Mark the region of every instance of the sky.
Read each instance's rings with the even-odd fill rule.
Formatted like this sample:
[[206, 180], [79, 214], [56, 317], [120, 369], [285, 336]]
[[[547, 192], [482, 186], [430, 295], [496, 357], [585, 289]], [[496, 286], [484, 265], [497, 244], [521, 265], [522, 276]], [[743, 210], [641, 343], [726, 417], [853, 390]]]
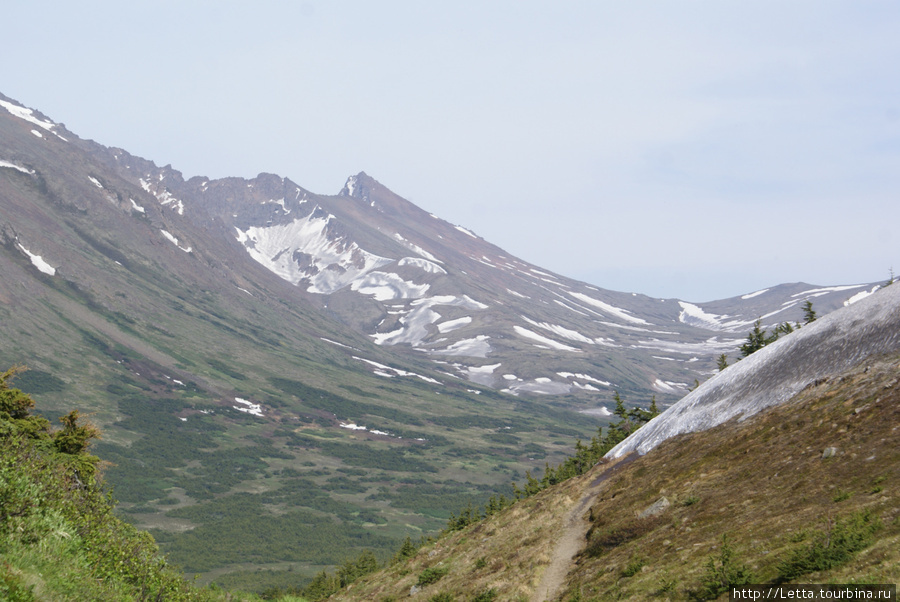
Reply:
[[425, 210], [468, 229], [525, 261], [603, 288], [699, 302], [741, 295], [787, 281], [829, 285], [884, 281], [900, 264], [900, 4], [894, 0], [813, 0], [730, 2], [719, 0], [574, 1], [494, 0], [449, 2], [336, 0], [234, 2], [230, 0], [85, 1], [9, 0], [0, 21], [0, 92], [63, 123], [78, 135], [196, 176], [221, 177], [277, 173], [316, 193], [336, 194], [350, 175], [363, 171]]

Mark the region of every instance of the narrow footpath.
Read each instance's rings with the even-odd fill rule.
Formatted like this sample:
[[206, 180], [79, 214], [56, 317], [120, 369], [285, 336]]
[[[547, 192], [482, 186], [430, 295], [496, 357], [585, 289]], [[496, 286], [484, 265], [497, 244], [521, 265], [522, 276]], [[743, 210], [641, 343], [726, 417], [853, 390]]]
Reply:
[[604, 488], [609, 477], [636, 458], [638, 454], [629, 455], [609, 465], [595, 478], [584, 492], [580, 501], [570, 509], [564, 520], [564, 529], [553, 550], [550, 563], [544, 571], [539, 585], [531, 598], [531, 602], [545, 602], [554, 600], [559, 594], [571, 569], [574, 558], [585, 546], [585, 539], [590, 526], [588, 515], [590, 507]]

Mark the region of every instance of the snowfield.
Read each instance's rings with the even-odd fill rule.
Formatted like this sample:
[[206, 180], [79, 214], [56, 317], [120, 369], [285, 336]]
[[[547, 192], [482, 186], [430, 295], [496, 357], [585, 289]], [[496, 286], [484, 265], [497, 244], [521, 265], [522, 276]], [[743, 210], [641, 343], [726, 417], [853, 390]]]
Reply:
[[342, 238], [331, 239], [328, 235], [328, 225], [334, 217], [317, 209], [305, 217], [296, 219], [289, 223], [262, 227], [252, 226], [244, 230], [236, 228], [238, 242], [244, 245], [251, 257], [283, 279], [297, 285], [304, 281], [309, 281], [308, 291], [313, 293], [330, 294], [350, 284], [358, 278], [393, 261], [367, 252], [353, 242], [348, 242]]

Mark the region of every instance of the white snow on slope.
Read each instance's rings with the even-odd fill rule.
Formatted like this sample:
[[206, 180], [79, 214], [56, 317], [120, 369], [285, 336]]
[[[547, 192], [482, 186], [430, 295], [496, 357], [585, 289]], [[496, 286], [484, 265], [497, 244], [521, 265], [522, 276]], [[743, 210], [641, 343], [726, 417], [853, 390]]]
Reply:
[[705, 430], [739, 416], [743, 419], [771, 406], [787, 402], [802, 389], [819, 379], [834, 377], [872, 355], [900, 351], [900, 286], [892, 285], [884, 288], [852, 305], [838, 309], [767, 346], [718, 373], [611, 450], [606, 456], [618, 457], [633, 451], [644, 454], [663, 441], [678, 434]]
[[385, 301], [396, 299], [422, 298], [431, 286], [427, 284], [418, 284], [403, 280], [398, 274], [376, 271], [372, 271], [355, 280], [351, 284], [351, 289], [362, 294], [373, 296], [376, 300]]
[[394, 233], [394, 238], [403, 244], [408, 249], [433, 262], [443, 263], [421, 247], [406, 239], [398, 233]]
[[36, 117], [31, 110], [0, 99], [0, 105], [8, 111], [12, 115], [42, 128], [52, 133], [62, 140], [69, 141], [56, 132], [52, 129], [58, 125], [50, 121], [44, 121]]
[[437, 327], [440, 333], [445, 334], [464, 326], [472, 322], [472, 317], [467, 316], [456, 319], [447, 321], [437, 324]]
[[574, 330], [558, 325], [551, 324], [544, 322], [538, 322], [522, 316], [525, 321], [532, 325], [549, 331], [563, 338], [573, 341], [593, 345], [598, 342]]
[[425, 350], [431, 355], [462, 356], [470, 357], [485, 358], [492, 350], [488, 340], [490, 337], [486, 335], [479, 335], [473, 338], [460, 340], [443, 349], [431, 349]]
[[452, 306], [470, 310], [484, 310], [487, 306], [464, 295], [460, 297], [449, 295], [438, 296], [414, 300], [410, 304], [409, 309], [403, 311], [404, 315], [399, 320], [401, 326], [393, 331], [371, 335], [377, 345], [385, 344], [390, 345], [405, 343], [416, 346], [422, 343], [429, 335], [428, 325], [435, 324], [442, 316], [432, 308], [439, 306]]
[[744, 295], [740, 298], [743, 300], [747, 300], [763, 294], [769, 291], [771, 289], [763, 289], [758, 291]]
[[427, 273], [440, 274], [447, 274], [446, 270], [432, 261], [422, 258], [404, 257], [398, 261], [398, 266], [406, 266], [408, 265], [420, 268]]
[[182, 247], [180, 244], [178, 239], [173, 235], [167, 231], [161, 229], [160, 232], [171, 242], [181, 250], [187, 253], [192, 252], [192, 247]]
[[34, 266], [41, 272], [51, 276], [55, 275], [56, 269], [49, 264], [40, 256], [32, 253], [18, 242], [17, 246], [27, 255]]
[[547, 348], [564, 351], [580, 352], [580, 350], [572, 346], [566, 345], [520, 326], [514, 325], [514, 329], [516, 333], [523, 337], [540, 343], [537, 347]]
[[572, 385], [556, 382], [544, 377], [529, 381], [518, 381], [511, 384], [500, 392], [502, 392], [518, 395], [520, 392], [527, 393], [549, 395], [558, 395], [567, 394], [572, 390]]
[[848, 306], [853, 304], [867, 297], [872, 294], [876, 291], [882, 286], [876, 284], [871, 291], [862, 291], [852, 296], [843, 303], [844, 306]]
[[328, 236], [329, 222], [335, 217], [331, 215], [324, 216], [317, 210], [307, 216], [288, 223], [263, 227], [252, 226], [244, 230], [236, 228], [238, 241], [243, 244], [252, 258], [285, 280], [297, 285], [306, 280], [309, 284], [307, 290], [313, 293], [330, 294], [350, 284], [367, 273], [391, 262], [393, 260], [368, 253], [356, 244], [339, 237], [333, 239]]
[[4, 167], [14, 169], [21, 172], [29, 175], [33, 175], [34, 171], [25, 168], [8, 161], [0, 160], [0, 168]]
[[279, 199], [272, 199], [265, 202], [265, 204], [276, 204], [281, 207], [282, 211], [286, 215], [292, 211], [286, 207], [284, 198]]
[[461, 232], [473, 238], [479, 238], [474, 233], [467, 229], [461, 226], [456, 225], [455, 228], [456, 229]]
[[687, 302], [679, 301], [682, 310], [679, 315], [679, 321], [685, 324], [711, 330], [731, 331], [751, 325], [756, 320], [748, 321], [739, 319], [727, 321], [734, 316], [712, 314], [707, 312], [698, 306]]
[[502, 365], [498, 363], [484, 366], [469, 366], [465, 369], [467, 378], [469, 381], [488, 386], [492, 386], [495, 379], [493, 372]]
[[242, 406], [231, 406], [236, 410], [259, 417], [263, 417], [262, 408], [260, 404], [256, 404], [244, 399], [235, 396], [234, 400]]
[[[733, 316], [708, 313], [698, 306], [687, 302], [679, 301], [682, 311], [679, 315], [679, 321], [687, 325], [714, 330], [729, 332], [742, 331], [754, 324], [757, 318], [750, 320], [743, 319]], [[763, 321], [797, 304], [799, 301], [789, 302], [783, 304], [782, 308], [768, 313], [758, 318]]]
[[564, 378], [571, 379], [576, 379], [583, 380], [597, 383], [604, 386], [611, 386], [610, 382], [601, 380], [586, 374], [579, 373], [561, 372], [557, 372], [558, 375]]
[[573, 292], [568, 293], [573, 297], [583, 302], [598, 308], [607, 313], [628, 322], [644, 325], [650, 325], [650, 323], [640, 318], [633, 316], [626, 310], [613, 306], [582, 293]]
[[658, 339], [639, 341], [636, 345], [632, 345], [633, 348], [649, 349], [684, 354], [704, 354], [723, 353], [735, 350], [745, 341], [742, 339], [732, 339], [720, 340], [716, 337], [711, 337], [705, 341], [696, 343], [673, 341], [666, 341]]
[[798, 293], [793, 294], [792, 297], [796, 298], [801, 297], [805, 298], [808, 297], [818, 297], [833, 292], [840, 292], [864, 287], [866, 284], [860, 284], [858, 285], [847, 285], [812, 289]]
[[414, 376], [432, 384], [442, 384], [437, 380], [426, 376], [396, 368], [363, 358], [357, 356], [353, 356], [353, 359], [369, 364], [377, 369], [374, 373], [384, 376], [392, 377], [395, 376]]
[[[173, 195], [168, 189], [163, 186], [161, 191], [158, 184], [155, 192], [149, 181], [140, 178], [139, 181], [143, 189], [147, 192], [155, 196], [161, 205], [175, 210], [180, 215], [184, 215], [184, 203]], [[161, 173], [158, 179], [162, 180], [164, 177]]]
[[97, 179], [89, 175], [88, 179], [96, 186], [101, 189], [103, 189], [104, 188], [101, 182]]
[[132, 205], [133, 209], [141, 213], [145, 213], [145, 209], [134, 201], [134, 199], [129, 198], [130, 201]]

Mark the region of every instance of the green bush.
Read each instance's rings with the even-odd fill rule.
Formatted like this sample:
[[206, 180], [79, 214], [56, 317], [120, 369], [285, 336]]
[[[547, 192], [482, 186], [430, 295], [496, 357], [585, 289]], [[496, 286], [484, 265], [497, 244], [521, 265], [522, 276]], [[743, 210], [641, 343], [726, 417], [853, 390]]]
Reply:
[[857, 552], [871, 544], [874, 534], [881, 526], [880, 521], [867, 510], [855, 513], [842, 520], [838, 520], [829, 526], [827, 530], [817, 533], [808, 545], [793, 550], [778, 566], [778, 580], [785, 581], [810, 573], [833, 568], [845, 563]]
[[690, 592], [692, 598], [702, 600], [714, 599], [731, 588], [754, 583], [754, 575], [747, 566], [738, 560], [735, 550], [730, 543], [726, 533], [722, 539], [722, 543], [718, 557], [712, 555], [708, 560], [699, 588]]
[[449, 571], [449, 567], [428, 567], [419, 576], [417, 583], [418, 586], [423, 587], [435, 583], [445, 576]]
[[484, 590], [477, 594], [472, 598], [472, 602], [491, 602], [496, 599], [498, 594], [495, 588], [490, 588], [485, 590]]

